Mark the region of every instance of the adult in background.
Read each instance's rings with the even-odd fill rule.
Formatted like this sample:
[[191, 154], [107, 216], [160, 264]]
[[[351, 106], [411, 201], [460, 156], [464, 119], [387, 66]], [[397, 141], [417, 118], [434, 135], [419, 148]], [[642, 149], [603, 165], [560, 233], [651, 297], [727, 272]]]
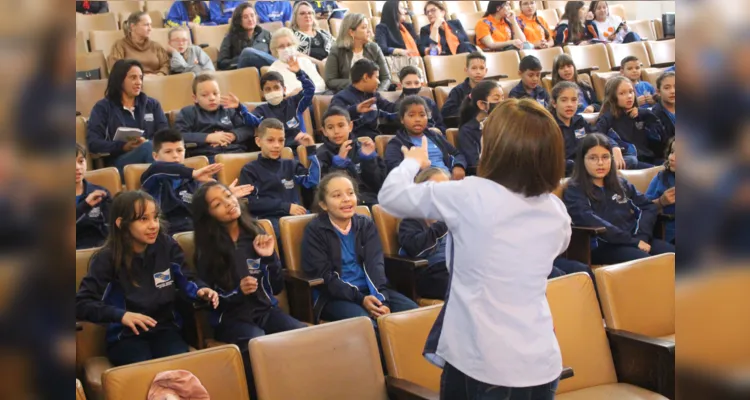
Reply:
[[105, 13], [109, 12], [108, 3], [107, 1], [76, 1], [76, 12], [84, 14], [96, 14]]
[[477, 45], [486, 51], [499, 51], [529, 49], [533, 49], [533, 45], [527, 42], [523, 30], [520, 26], [509, 1], [490, 1], [487, 6], [487, 9], [482, 19], [478, 21], [475, 27]]
[[407, 9], [403, 1], [395, 0], [388, 0], [383, 7], [381, 21], [376, 27], [375, 36], [375, 40], [385, 56], [420, 56], [419, 47], [417, 43], [419, 38], [415, 33], [411, 23], [406, 22]]
[[137, 60], [142, 66], [143, 73], [146, 75], [152, 74], [157, 75], [168, 75], [170, 59], [169, 55], [165, 49], [157, 42], [150, 40], [150, 36], [152, 29], [152, 21], [149, 15], [143, 11], [139, 11], [131, 14], [124, 23], [124, 29], [125, 37], [119, 40], [113, 44], [108, 61], [110, 70], [118, 60], [127, 59]]
[[254, 67], [259, 69], [264, 66], [270, 66], [276, 59], [270, 55], [270, 48], [271, 34], [258, 25], [256, 11], [250, 3], [243, 3], [235, 8], [230, 24], [229, 32], [222, 42], [217, 61], [220, 70], [227, 70], [248, 67]]
[[271, 41], [271, 54], [278, 59], [269, 67], [269, 72], [275, 71], [281, 74], [284, 80], [284, 85], [288, 96], [295, 94], [302, 90], [302, 84], [298, 79], [295, 72], [292, 72], [289, 68], [288, 61], [293, 58], [297, 58], [300, 69], [306, 73], [315, 86], [315, 93], [322, 93], [326, 91], [326, 85], [324, 80], [320, 75], [317, 68], [313, 62], [307, 57], [297, 56], [298, 41], [293, 31], [288, 28], [281, 28], [274, 32]]
[[328, 88], [335, 91], [339, 91], [351, 84], [350, 75], [351, 66], [360, 59], [366, 58], [377, 64], [379, 68], [379, 91], [387, 91], [391, 85], [390, 72], [382, 52], [377, 44], [370, 41], [369, 36], [370, 26], [369, 19], [362, 14], [356, 13], [348, 13], [343, 20], [336, 43], [331, 49], [325, 68], [325, 80]]
[[424, 7], [424, 12], [428, 19], [429, 24], [422, 27], [419, 36], [419, 44], [421, 53], [425, 55], [453, 55], [463, 53], [469, 53], [477, 50], [476, 46], [472, 44], [462, 24], [457, 20], [446, 20], [446, 9], [444, 5], [441, 1], [427, 1]]
[[210, 16], [209, 8], [204, 1], [175, 1], [168, 11], [165, 20], [165, 25], [169, 27], [184, 26], [191, 28], [202, 25], [216, 25], [216, 23], [211, 21]]
[[315, 17], [315, 10], [309, 2], [305, 1], [300, 1], [295, 4], [290, 28], [291, 27], [299, 43], [298, 48], [298, 52], [301, 56], [309, 58], [316, 66], [322, 70], [325, 68], [325, 63], [335, 39], [328, 31], [320, 29], [317, 19]]

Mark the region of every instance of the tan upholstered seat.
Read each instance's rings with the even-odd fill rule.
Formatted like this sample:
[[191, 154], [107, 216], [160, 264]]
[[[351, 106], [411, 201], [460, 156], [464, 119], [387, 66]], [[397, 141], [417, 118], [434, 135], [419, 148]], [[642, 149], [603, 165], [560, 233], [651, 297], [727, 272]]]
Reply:
[[606, 82], [613, 77], [620, 75], [620, 72], [592, 72], [591, 79], [598, 101], [601, 102], [605, 99], [605, 94]]
[[522, 81], [519, 79], [514, 79], [510, 80], [504, 80], [498, 81], [498, 82], [502, 89], [504, 94], [505, 99], [509, 98], [509, 95], [512, 89], [520, 83]]
[[111, 196], [113, 197], [122, 190], [122, 185], [120, 175], [118, 171], [114, 166], [85, 172], [84, 178], [89, 182], [103, 187], [109, 191]]
[[663, 165], [641, 170], [619, 170], [618, 174], [624, 178], [630, 183], [634, 185], [637, 190], [641, 193], [646, 193], [648, 187], [653, 179], [660, 171], [664, 170]]
[[[442, 108], [448, 97], [452, 88], [448, 86], [439, 86], [434, 89], [434, 93], [436, 102], [438, 107], [438, 109], [442, 110]], [[460, 83], [462, 82], [457, 82]]]
[[521, 50], [519, 53], [521, 58], [530, 55], [534, 56], [539, 59], [542, 65], [542, 72], [551, 72], [553, 68], [554, 60], [558, 55], [563, 54], [563, 51], [561, 47], [551, 47], [553, 48], [541, 49], [537, 49], [533, 50], [529, 49]]
[[633, 42], [629, 43], [607, 43], [607, 48], [611, 66], [620, 66], [622, 60], [628, 56], [636, 56], [644, 68], [648, 68], [651, 64], [645, 44], [642, 42]]
[[224, 71], [217, 71], [213, 73], [219, 85], [222, 94], [232, 93], [237, 96], [240, 102], [262, 102], [260, 83], [260, 77], [256, 68], [240, 68], [240, 69]]
[[518, 52], [514, 51], [505, 51], [501, 52], [491, 52], [485, 53], [487, 60], [487, 66], [488, 70], [487, 77], [491, 77], [499, 75], [507, 75], [507, 78], [501, 78], [501, 80], [516, 79], [518, 78], [520, 59]]
[[458, 141], [459, 129], [455, 128], [449, 128], [446, 132], [446, 138], [450, 144], [456, 147], [458, 146]]
[[226, 399], [249, 400], [249, 396], [246, 382], [242, 357], [238, 347], [234, 345], [221, 346], [115, 368], [106, 371], [103, 376], [103, 383], [107, 400], [145, 399], [154, 377], [160, 372], [171, 370], [188, 370], [196, 376], [209, 393], [212, 399]]
[[376, 150], [379, 156], [384, 159], [385, 154], [385, 150], [388, 143], [395, 135], [379, 135], [375, 137], [375, 140]]
[[607, 327], [656, 338], [669, 337], [674, 341], [675, 327], [675, 253], [669, 253], [625, 263], [598, 268], [595, 272], [599, 296]]
[[[478, 10], [477, 6], [475, 1], [445, 1], [446, 10], [447, 14], [459, 14], [472, 13], [485, 10]], [[466, 27], [466, 25], [463, 26]]]
[[537, 6], [537, 15], [545, 20], [545, 21], [551, 30], [550, 34], [551, 34], [553, 38], [555, 34], [554, 30], [558, 23], [560, 19], [558, 14], [557, 14], [556, 10], [552, 9], [541, 9], [541, 7]]
[[[256, 160], [260, 154], [260, 152], [253, 152], [251, 153], [229, 153], [216, 155], [215, 160], [216, 163], [220, 163], [224, 165], [223, 169], [218, 174], [218, 180], [225, 185], [230, 185], [235, 179], [239, 179], [242, 168], [248, 163]], [[282, 150], [281, 158], [286, 159], [294, 159], [293, 154], [290, 148], [286, 147]]]
[[108, 13], [94, 14], [86, 14], [76, 13], [76, 30], [83, 32], [84, 39], [88, 40], [90, 31], [98, 31], [117, 30], [118, 28], [116, 14], [109, 12]]
[[104, 54], [100, 51], [94, 51], [89, 53], [81, 53], [76, 55], [76, 72], [89, 71], [98, 69], [100, 74], [100, 79], [107, 79], [109, 75], [106, 60]]
[[435, 82], [452, 79], [459, 83], [463, 82], [467, 76], [465, 70], [467, 54], [457, 54], [459, 55], [441, 56], [425, 56], [424, 59], [428, 82]]
[[387, 400], [388, 398], [375, 335], [370, 318], [360, 317], [314, 326], [308, 328], [259, 337], [250, 341], [249, 348], [252, 364], [265, 366], [261, 368], [252, 368], [259, 399], [336, 399]]
[[575, 64], [578, 69], [598, 67], [599, 72], [607, 72], [611, 71], [612, 67], [606, 45], [600, 43], [583, 46], [564, 46], [564, 52], [572, 57]]
[[75, 102], [76, 111], [81, 113], [82, 116], [88, 118], [96, 102], [104, 98], [104, 93], [107, 86], [107, 79], [101, 79], [99, 80], [90, 80], [86, 81], [82, 80], [78, 80], [75, 82], [76, 86], [76, 104]]
[[167, 48], [169, 45], [168, 32], [173, 28], [153, 28], [149, 37], [149, 39], [161, 45], [162, 47]]
[[645, 43], [651, 64], [673, 63], [677, 59], [675, 58], [676, 44], [676, 39], [670, 39], [672, 40], [654, 41], [649, 41]]
[[109, 11], [113, 13], [130, 13], [144, 10], [145, 5], [146, 1], [114, 1], [108, 4]]
[[645, 400], [663, 400], [667, 398], [658, 394], [633, 385], [615, 383], [617, 384], [607, 384], [555, 395], [555, 399], [566, 400], [589, 400], [612, 399]]
[[195, 75], [191, 73], [182, 73], [182, 74], [163, 76], [149, 75], [145, 75], [143, 81], [143, 92], [149, 96], [159, 101], [164, 112], [168, 112], [174, 110], [178, 110], [186, 106], [194, 104], [192, 97], [192, 83]]
[[220, 48], [221, 44], [229, 29], [229, 24], [222, 25], [211, 26], [197, 25], [192, 28], [194, 43], [198, 45], [206, 44], [216, 48]]
[[628, 20], [627, 24], [631, 31], [639, 35], [641, 39], [648, 40], [656, 40], [657, 36], [653, 25], [652, 20]]
[[316, 95], [313, 99], [312, 107], [315, 118], [315, 133], [320, 135], [324, 135], [323, 124], [322, 118], [324, 114], [330, 106], [333, 96], [331, 95]]
[[349, 13], [359, 13], [364, 14], [366, 18], [372, 18], [373, 16], [372, 11], [370, 5], [368, 1], [340, 1], [336, 3], [341, 7], [339, 8], [345, 8], [349, 9]]
[[[129, 164], [124, 167], [124, 173], [125, 185], [127, 190], [139, 190], [141, 187], [141, 175], [149, 168], [151, 164]], [[210, 160], [205, 156], [196, 156], [194, 157], [186, 158], [183, 164], [189, 168], [198, 169], [202, 168], [208, 165]]]
[[173, 1], [153, 0], [148, 0], [145, 6], [146, 10], [151, 11], [158, 11], [165, 15], [167, 14], [171, 7], [174, 2]]
[[83, 32], [79, 31], [76, 31], [76, 54], [83, 54], [89, 52], [89, 50], [88, 45], [84, 36]]
[[[108, 60], [113, 46], [120, 39], [124, 38], [124, 34], [122, 30], [118, 30], [99, 30], [90, 32], [90, 45], [91, 51], [102, 51], [104, 55]], [[111, 70], [111, 63], [107, 65]]]

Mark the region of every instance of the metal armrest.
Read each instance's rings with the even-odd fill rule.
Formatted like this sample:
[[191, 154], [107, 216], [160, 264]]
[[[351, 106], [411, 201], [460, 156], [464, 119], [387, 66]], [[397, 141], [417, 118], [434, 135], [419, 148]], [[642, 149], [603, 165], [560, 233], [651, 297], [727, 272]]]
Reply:
[[651, 65], [651, 68], [665, 68], [670, 67], [675, 65], [675, 62], [666, 62], [662, 63], [655, 63]]
[[611, 71], [616, 72], [617, 72], [621, 71], [621, 66], [612, 66]]
[[409, 297], [416, 302], [417, 299], [416, 286], [417, 272], [420, 268], [425, 268], [429, 265], [426, 259], [418, 259], [403, 257], [395, 255], [384, 255], [386, 277], [395, 288], [399, 292]]
[[312, 287], [323, 285], [324, 281], [322, 278], [312, 277], [301, 271], [295, 271], [286, 269], [284, 275], [286, 286], [288, 290], [287, 294], [290, 306], [290, 314], [300, 321], [314, 324], [316, 319], [313, 314]]
[[560, 380], [562, 380], [570, 378], [574, 376], [574, 372], [573, 368], [564, 366], [563, 369], [563, 370], [560, 376]]
[[587, 227], [573, 226], [571, 240], [568, 248], [566, 251], [566, 258], [581, 262], [587, 265], [591, 265], [591, 238], [606, 232], [606, 228], [602, 227]]
[[447, 80], [442, 80], [428, 83], [428, 87], [433, 88], [439, 87], [442, 86], [448, 86], [452, 83], [458, 82], [454, 79], [445, 79]]
[[409, 381], [388, 376], [386, 379], [386, 384], [389, 395], [394, 399], [401, 400], [437, 400], [440, 398], [440, 394], [422, 386]]
[[205, 48], [209, 47], [209, 44], [205, 43], [202, 43], [198, 45], [201, 48]]
[[580, 68], [576, 71], [580, 74], [588, 73], [589, 74], [593, 71], [598, 71], [600, 67], [596, 66], [591, 66], [593, 67], [584, 68]]
[[76, 321], [76, 331], [81, 331], [83, 330], [83, 326], [80, 322]]
[[669, 341], [625, 331], [606, 328], [606, 330], [612, 353], [614, 363], [619, 382], [632, 384], [658, 393], [668, 398], [675, 398], [675, 342]]
[[506, 79], [510, 76], [503, 74], [499, 74], [497, 75], [489, 76], [485, 77], [485, 80], [495, 80]]

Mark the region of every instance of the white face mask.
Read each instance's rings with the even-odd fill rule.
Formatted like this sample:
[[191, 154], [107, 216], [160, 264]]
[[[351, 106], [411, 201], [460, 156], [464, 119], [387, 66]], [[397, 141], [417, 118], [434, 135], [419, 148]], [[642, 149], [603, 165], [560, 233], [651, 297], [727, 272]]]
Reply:
[[284, 95], [282, 91], [274, 91], [265, 94], [265, 98], [267, 102], [274, 106], [278, 105], [283, 101], [284, 97]]
[[292, 46], [279, 50], [279, 58], [282, 62], [287, 63], [289, 60], [297, 55], [297, 49]]

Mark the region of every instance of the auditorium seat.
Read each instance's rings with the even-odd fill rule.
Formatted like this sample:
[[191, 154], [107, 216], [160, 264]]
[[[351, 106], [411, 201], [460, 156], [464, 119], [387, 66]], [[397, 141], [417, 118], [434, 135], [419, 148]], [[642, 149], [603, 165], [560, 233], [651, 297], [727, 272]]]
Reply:
[[109, 64], [109, 58], [113, 45], [119, 40], [124, 38], [124, 34], [122, 30], [99, 30], [90, 32], [90, 47], [91, 51], [101, 50], [108, 61], [108, 66], [111, 70], [111, 64]]
[[574, 62], [579, 73], [586, 73], [588, 69], [596, 67], [601, 72], [608, 72], [612, 70], [612, 66], [607, 48], [603, 43], [600, 43], [583, 46], [564, 46], [564, 52], [569, 55], [570, 55]]
[[338, 18], [330, 18], [329, 21], [330, 32], [335, 39], [338, 35], [340, 31], [341, 24], [343, 20]]
[[537, 15], [544, 19], [544, 20], [550, 28], [550, 34], [554, 39], [555, 32], [554, 30], [558, 23], [560, 19], [555, 9], [543, 9], [537, 5]]
[[260, 400], [281, 399], [343, 399], [376, 400], [395, 399], [429, 399], [402, 381], [391, 377], [385, 378], [381, 364], [377, 342], [371, 321], [368, 317], [360, 317], [315, 326], [304, 329], [284, 332], [255, 338], [250, 341], [249, 348], [252, 363], [264, 368], [252, 368], [258, 396]]
[[147, 0], [145, 7], [147, 11], [157, 11], [165, 15], [167, 14], [171, 7], [174, 2], [173, 1], [153, 0]]
[[234, 345], [221, 346], [114, 368], [105, 372], [103, 376], [103, 382], [107, 400], [145, 399], [154, 378], [159, 372], [174, 370], [187, 370], [196, 376], [213, 399], [227, 399], [250, 400], [244, 370], [242, 357], [238, 347]]
[[373, 18], [371, 7], [368, 1], [338, 1], [339, 8], [345, 8], [349, 9], [348, 13], [357, 13], [364, 14], [366, 18]]
[[[414, 14], [411, 18], [414, 29], [416, 34], [420, 33], [422, 27], [429, 25], [429, 21], [426, 15], [423, 14], [423, 8], [420, 8], [419, 12]], [[419, 2], [417, 3], [426, 3], [423, 1]], [[414, 2], [412, 3], [416, 3], [418, 2]]]
[[369, 1], [373, 18], [376, 17], [380, 17], [382, 13], [382, 10], [386, 2], [387, 1]]
[[457, 128], [448, 128], [446, 132], [446, 138], [450, 144], [457, 148], [458, 146], [458, 141], [459, 129]]
[[83, 32], [79, 31], [76, 31], [76, 54], [80, 54], [87, 53], [89, 50], [88, 45], [84, 36]]
[[[137, 190], [141, 189], [141, 175], [149, 168], [151, 164], [129, 164], [124, 167], [123, 173], [125, 181], [126, 190]], [[202, 168], [208, 165], [210, 160], [205, 156], [196, 156], [194, 157], [186, 158], [183, 164], [189, 168], [198, 169]]]
[[575, 374], [572, 378], [560, 381], [555, 398], [560, 400], [613, 399], [661, 400], [667, 398], [649, 389], [637, 386], [633, 383], [650, 384], [648, 374], [656, 371], [656, 365], [650, 364], [651, 360], [631, 351], [634, 347], [626, 347], [638, 342], [613, 330], [605, 330], [594, 286], [589, 275], [581, 272], [560, 277], [548, 281], [547, 296], [554, 323], [555, 332], [562, 354], [563, 364], [573, 368]]
[[329, 107], [333, 98], [333, 95], [315, 95], [313, 99], [312, 105], [312, 109], [314, 114], [315, 120], [315, 127], [314, 131], [316, 135], [324, 136], [323, 123], [322, 118], [324, 114]]
[[628, 20], [627, 24], [631, 31], [637, 34], [644, 40], [657, 40], [657, 36], [653, 24], [651, 20]]
[[651, 64], [660, 66], [665, 66], [669, 64], [674, 64], [676, 59], [675, 57], [676, 43], [675, 39], [669, 39], [671, 40], [653, 41], [648, 41], [645, 43]]
[[642, 65], [642, 68], [650, 68], [651, 64], [646, 47], [645, 42], [632, 42], [630, 43], [607, 43], [606, 45], [611, 66], [612, 65], [614, 70], [619, 70], [622, 60], [628, 56], [636, 56]]
[[145, 75], [143, 79], [143, 92], [149, 96], [159, 101], [165, 113], [174, 110], [178, 110], [186, 106], [194, 104], [192, 97], [192, 84], [194, 77], [194, 73], [182, 73], [182, 74], [163, 76]]
[[193, 42], [197, 45], [201, 45], [205, 44], [212, 47], [220, 48], [223, 40], [229, 30], [229, 24], [225, 24], [223, 25], [209, 26], [197, 25], [192, 28]]
[[611, 71], [609, 72], [591, 72], [591, 80], [598, 100], [601, 104], [604, 101], [605, 95], [606, 82], [611, 78], [620, 75], [620, 72]]
[[92, 31], [111, 31], [118, 30], [117, 19], [115, 13], [107, 12], [109, 13], [93, 14], [88, 14], [76, 13], [76, 30], [82, 32], [85, 40], [89, 40], [91, 30]]
[[640, 170], [619, 170], [618, 174], [624, 178], [630, 183], [633, 184], [638, 191], [643, 194], [647, 191], [648, 187], [655, 176], [660, 172], [664, 170], [664, 166], [656, 166], [651, 168]]
[[491, 52], [485, 53], [487, 60], [487, 67], [488, 69], [487, 78], [499, 77], [499, 80], [517, 79], [519, 75], [519, 66], [520, 60], [518, 52], [514, 51], [505, 51], [503, 52]]
[[611, 15], [615, 15], [620, 17], [622, 20], [627, 21], [628, 19], [625, 7], [621, 4], [613, 4], [609, 6], [609, 11]]
[[82, 116], [88, 118], [96, 102], [104, 98], [104, 94], [108, 81], [105, 79], [101, 79], [97, 80], [90, 80], [86, 81], [80, 80], [76, 80], [76, 98], [75, 103], [76, 111], [81, 113]]
[[514, 79], [512, 80], [504, 80], [498, 81], [499, 84], [503, 91], [504, 97], [506, 99], [510, 98], [510, 93], [513, 88], [518, 85], [521, 81], [520, 79]]
[[651, 68], [642, 70], [641, 79], [642, 80], [650, 83], [658, 93], [657, 85], [657, 81], [658, 77], [664, 73], [664, 69], [656, 68]]
[[109, 167], [87, 171], [84, 176], [87, 182], [103, 187], [109, 191], [111, 196], [113, 197], [122, 190], [122, 184], [119, 172], [115, 167]]
[[[464, 28], [470, 41], [470, 43], [476, 45], [476, 35], [475, 28], [478, 22], [482, 21], [484, 17], [484, 11], [479, 11], [451, 12], [450, 10], [445, 14], [454, 20], [458, 20]], [[453, 3], [465, 3], [461, 1], [448, 1], [444, 3], [451, 9], [449, 5]]]
[[442, 110], [443, 106], [447, 100], [451, 90], [452, 86], [439, 86], [434, 89], [435, 100], [439, 109]]
[[551, 47], [553, 48], [530, 50], [532, 49], [521, 50], [519, 53], [521, 59], [529, 55], [534, 56], [539, 59], [542, 65], [542, 70], [543, 74], [552, 72], [555, 57], [563, 53], [562, 47]]
[[[220, 163], [224, 165], [223, 169], [217, 174], [218, 178], [218, 181], [228, 186], [236, 179], [239, 179], [242, 168], [248, 163], [256, 160], [260, 154], [259, 150], [258, 152], [244, 153], [228, 153], [216, 155], [215, 160], [216, 163]], [[281, 158], [286, 159], [294, 159], [294, 158], [291, 148], [285, 147], [282, 151]]]
[[76, 72], [81, 72], [98, 70], [99, 72], [100, 79], [107, 79], [109, 75], [107, 64], [104, 54], [100, 51], [94, 51], [87, 53], [81, 53], [76, 55]]
[[152, 41], [159, 44], [166, 49], [169, 45], [168, 32], [173, 28], [152, 28], [149, 38]]
[[[584, 73], [580, 73], [576, 76], [578, 77], [578, 81], [586, 83], [589, 87], [594, 88], [591, 77], [589, 74]], [[551, 74], [542, 78], [542, 83], [545, 89], [551, 94], [552, 87], [552, 78]]]
[[[458, 84], [464, 81], [466, 77], [465, 71], [467, 54], [457, 54], [459, 55], [441, 56], [425, 56], [424, 60], [428, 83], [432, 83], [451, 80]], [[443, 86], [448, 85], [447, 81]]]
[[385, 151], [387, 143], [396, 135], [379, 135], [374, 138], [376, 139], [375, 140], [376, 150], [381, 159], [385, 159]]
[[145, 6], [146, 1], [113, 1], [108, 3], [109, 12], [116, 13], [131, 13], [139, 11], [143, 11]]
[[[403, 93], [403, 90], [397, 90], [395, 91], [383, 92], [379, 92], [382, 97], [387, 100], [393, 103], [397, 102]], [[434, 97], [432, 88], [428, 87], [422, 87], [417, 95], [433, 100], [434, 102]]]
[[[458, 14], [475, 13], [479, 11], [485, 12], [482, 10], [478, 10], [477, 6], [475, 1], [445, 1], [446, 13], [449, 15], [454, 14]], [[464, 25], [465, 29], [468, 26]]]

